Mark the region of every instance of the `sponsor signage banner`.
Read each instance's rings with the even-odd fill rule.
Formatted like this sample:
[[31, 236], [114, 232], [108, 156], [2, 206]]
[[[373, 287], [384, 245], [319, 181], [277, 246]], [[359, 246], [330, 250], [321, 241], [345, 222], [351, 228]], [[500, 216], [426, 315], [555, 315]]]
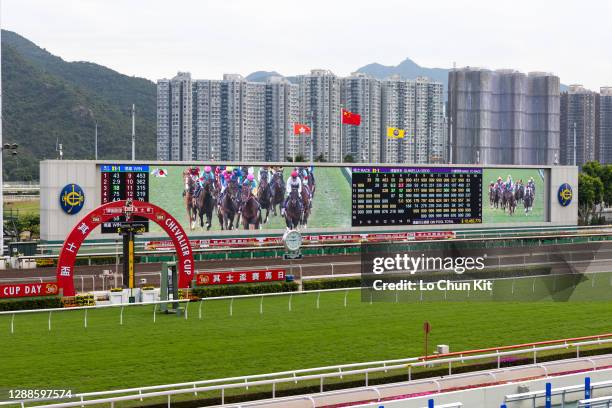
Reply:
[[57, 283], [53, 282], [45, 282], [43, 283], [34, 283], [16, 284], [0, 285], [0, 298], [32, 297], [41, 296], [57, 295], [59, 291]]
[[[324, 235], [304, 235], [302, 238], [304, 243], [312, 244], [358, 242], [380, 242], [414, 240], [453, 239], [457, 234], [453, 231], [424, 231], [422, 232], [382, 233], [364, 234], [346, 234]], [[192, 248], [238, 247], [282, 245], [282, 237], [260, 237], [238, 238], [216, 239], [206, 239], [190, 240]], [[158, 240], [156, 241], [147, 241], [145, 244], [145, 250], [172, 250], [174, 247], [171, 241]]]
[[196, 282], [198, 286], [209, 285], [225, 285], [230, 284], [253, 283], [263, 282], [284, 281], [286, 277], [286, 273], [285, 269], [264, 269], [262, 270], [238, 271], [234, 272], [228, 271], [198, 273], [196, 276]]

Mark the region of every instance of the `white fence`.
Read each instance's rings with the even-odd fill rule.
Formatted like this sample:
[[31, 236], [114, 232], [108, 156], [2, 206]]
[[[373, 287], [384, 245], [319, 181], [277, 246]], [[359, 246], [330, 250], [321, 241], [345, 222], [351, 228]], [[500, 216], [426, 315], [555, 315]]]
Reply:
[[[546, 397], [546, 390], [538, 390], [524, 393], [507, 395], [505, 399], [506, 403], [512, 402], [517, 403], [525, 401], [532, 401], [532, 405], [535, 407], [544, 402]], [[561, 408], [565, 407], [567, 403], [566, 401], [568, 396], [577, 393], [584, 393], [585, 389], [585, 384], [556, 388], [552, 388], [550, 396], [560, 398], [560, 402]], [[612, 381], [603, 381], [601, 382], [591, 383], [591, 393], [596, 391], [607, 390], [607, 392], [612, 392]], [[600, 402], [606, 400], [612, 404], [612, 397], [596, 398]], [[585, 405], [579, 405], [584, 401], [594, 401], [592, 400], [581, 400], [578, 406], [588, 407], [588, 403]], [[592, 405], [592, 408], [607, 405]]]
[[[315, 407], [314, 399], [325, 398], [324, 389], [324, 379], [353, 375], [365, 375], [366, 387], [333, 392], [328, 394], [335, 396], [356, 393], [363, 396], [362, 401], [380, 401], [393, 395], [405, 395], [407, 387], [415, 392], [419, 390], [426, 394], [436, 394], [455, 387], [459, 384], [466, 384], [471, 381], [472, 387], [481, 387], [497, 383], [505, 383], [510, 377], [514, 383], [528, 379], [550, 377], [547, 367], [556, 364], [552, 362], [531, 366], [514, 367], [459, 375], [448, 377], [438, 377], [401, 383], [372, 386], [367, 385], [368, 375], [384, 372], [388, 370], [406, 369], [411, 363], [398, 364], [315, 374], [297, 375], [297, 372], [283, 372], [279, 378], [259, 379], [264, 377], [242, 377], [147, 387], [76, 394], [71, 397], [77, 401], [57, 402], [38, 406], [62, 408], [107, 404], [113, 408], [115, 403], [130, 401], [143, 401], [154, 398], [165, 398], [168, 407], [171, 407], [173, 397], [192, 395], [196, 398], [201, 393], [220, 392], [221, 405], [226, 405], [225, 397], [226, 391], [240, 389], [247, 390], [251, 387], [271, 386], [272, 401], [277, 398], [276, 393], [279, 384], [295, 383], [316, 380], [320, 381], [320, 394], [313, 396], [284, 397], [280, 401], [310, 400]], [[0, 402], [0, 406], [17, 405], [24, 407], [51, 400], [47, 399], [25, 400]], [[610, 386], [610, 381], [599, 383], [592, 383], [592, 387], [599, 389]], [[601, 356], [600, 368], [608, 364], [612, 356]], [[586, 373], [598, 369], [596, 357], [593, 361], [593, 367], [581, 370]], [[229, 407], [257, 406], [258, 402], [250, 403], [233, 404]], [[533, 374], [532, 367], [539, 370], [537, 375]], [[559, 375], [553, 371], [550, 375]]]

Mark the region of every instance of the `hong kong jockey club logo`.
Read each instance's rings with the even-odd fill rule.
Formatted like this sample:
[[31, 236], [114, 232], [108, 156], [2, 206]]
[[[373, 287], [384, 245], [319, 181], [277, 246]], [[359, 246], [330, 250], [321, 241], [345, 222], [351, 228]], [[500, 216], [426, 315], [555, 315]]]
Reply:
[[85, 195], [83, 189], [79, 185], [75, 184], [68, 184], [61, 190], [60, 197], [60, 206], [65, 213], [72, 215], [77, 214], [82, 208], [84, 204], [85, 199]]
[[558, 194], [558, 200], [561, 206], [567, 206], [571, 203], [573, 196], [573, 192], [571, 187], [568, 183], [564, 183], [559, 187]]

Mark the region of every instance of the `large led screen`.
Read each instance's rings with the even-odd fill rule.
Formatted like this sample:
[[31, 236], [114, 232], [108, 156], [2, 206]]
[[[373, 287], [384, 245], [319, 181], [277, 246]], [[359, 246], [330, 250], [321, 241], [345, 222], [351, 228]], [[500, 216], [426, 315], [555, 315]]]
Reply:
[[[419, 166], [390, 167], [378, 166], [367, 167], [285, 166], [211, 166], [210, 172], [206, 174], [206, 165], [118, 165], [100, 165], [101, 203], [130, 198], [149, 201], [167, 210], [182, 223], [184, 228], [194, 234], [225, 229], [242, 230], [281, 230], [298, 225], [302, 230], [323, 228], [346, 229], [352, 227], [391, 227], [437, 225], [477, 224], [546, 222], [546, 171], [541, 169]], [[290, 195], [291, 185], [287, 183], [293, 171], [297, 171], [302, 190]], [[103, 225], [102, 233], [116, 232], [116, 228], [122, 220], [118, 218]], [[143, 221], [150, 232], [162, 232], [158, 226]]]

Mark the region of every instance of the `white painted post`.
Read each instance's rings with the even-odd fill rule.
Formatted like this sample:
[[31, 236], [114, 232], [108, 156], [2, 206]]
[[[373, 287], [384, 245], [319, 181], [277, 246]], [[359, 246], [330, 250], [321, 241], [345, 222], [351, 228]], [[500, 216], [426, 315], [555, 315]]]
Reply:
[[49, 312], [48, 323], [48, 330], [51, 331], [51, 319], [52, 311]]
[[84, 315], [84, 328], [87, 328], [87, 317], [88, 309], [85, 309], [84, 312], [85, 312]]
[[288, 306], [288, 310], [291, 311], [292, 311], [292, 294], [291, 292], [289, 299]]
[[347, 305], [347, 302], [348, 290], [345, 291], [344, 302], [344, 306], [346, 309]]
[[15, 333], [14, 332], [14, 323], [15, 313], [13, 313], [11, 319], [11, 334]]
[[124, 306], [121, 306], [120, 313], [120, 325], [123, 325], [123, 314]]
[[156, 314], [157, 304], [154, 305], [153, 316], [153, 321], [155, 324], [156, 320]]
[[185, 320], [188, 320], [188, 307], [190, 302], [186, 302], [185, 305], [186, 303], [184, 315]]
[[202, 306], [204, 302], [204, 299], [201, 299], [200, 302], [199, 306], [198, 315], [199, 320], [203, 319], [202, 318]]
[[261, 296], [260, 301], [260, 314], [263, 314], [263, 298], [265, 297]]
[[316, 307], [317, 311], [319, 309], [320, 305], [320, 296], [321, 292], [319, 291], [317, 294]]
[[230, 302], [230, 308], [229, 313], [230, 311], [230, 316], [233, 316], [233, 304], [234, 298], [232, 298]]

